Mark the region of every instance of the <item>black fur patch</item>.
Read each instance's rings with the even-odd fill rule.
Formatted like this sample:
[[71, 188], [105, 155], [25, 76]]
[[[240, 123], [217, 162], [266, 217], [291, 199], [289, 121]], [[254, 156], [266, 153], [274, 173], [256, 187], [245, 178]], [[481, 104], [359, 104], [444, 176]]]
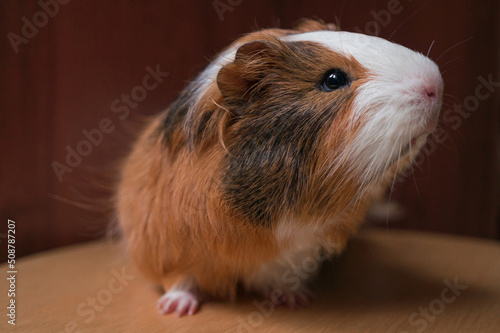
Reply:
[[230, 155], [226, 159], [226, 171], [222, 182], [226, 197], [231, 206], [246, 220], [252, 223], [263, 226], [270, 226], [275, 219], [279, 217], [280, 212], [299, 209], [300, 194], [306, 189], [310, 171], [315, 161], [316, 151], [318, 147], [318, 135], [328, 126], [335, 112], [329, 110], [321, 110], [305, 109], [303, 105], [299, 105], [284, 107], [277, 105], [266, 110], [266, 115], [254, 118], [244, 122], [236, 134], [237, 139], [229, 148]]
[[[178, 134], [182, 136], [182, 142], [181, 146], [186, 146], [190, 149], [196, 149], [203, 141], [211, 136], [213, 130], [216, 126], [215, 121], [214, 110], [204, 110], [200, 117], [189, 117], [188, 113], [192, 107], [193, 97], [195, 92], [194, 88], [200, 83], [195, 80], [189, 84], [177, 100], [173, 102], [165, 113], [163, 121], [159, 129], [165, 147], [173, 149], [172, 153], [175, 155], [181, 147], [173, 147], [174, 135]], [[193, 110], [199, 114], [203, 110]], [[185, 125], [188, 129], [187, 132], [184, 128]]]
[[329, 65], [324, 56], [325, 51], [322, 47], [305, 42], [286, 43], [286, 49], [279, 58], [271, 57], [256, 65], [269, 61], [273, 66], [264, 67], [262, 79], [249, 91], [247, 103], [243, 104], [235, 113], [241, 115], [236, 132], [232, 137], [226, 162], [222, 183], [225, 199], [238, 216], [251, 223], [269, 228], [283, 213], [300, 214], [303, 195], [308, 189], [319, 152], [320, 139], [330, 127], [335, 116], [346, 101], [352, 98], [354, 92], [347, 87], [332, 93], [319, 91], [319, 84], [327, 70], [345, 63], [337, 61]]
[[[230, 154], [225, 155], [221, 179], [221, 187], [223, 198], [233, 210], [237, 216], [250, 223], [269, 228], [283, 213], [300, 213], [302, 194], [308, 190], [310, 178], [318, 157], [319, 141], [330, 127], [333, 119], [344, 101], [352, 97], [353, 91], [338, 91], [330, 98], [322, 97], [319, 102], [317, 94], [330, 94], [318, 89], [320, 83], [326, 72], [339, 63], [338, 59], [330, 65], [323, 57], [325, 51], [323, 47], [306, 42], [286, 43], [285, 51], [268, 57], [268, 63], [255, 61], [255, 67], [265, 63], [264, 69], [253, 73], [261, 74], [255, 84], [235, 103], [230, 106], [226, 105], [236, 117], [229, 122], [228, 128], [233, 126], [226, 144]], [[177, 133], [183, 136], [182, 147], [188, 149], [194, 148], [213, 137], [219, 120], [223, 113], [222, 109], [210, 110], [196, 110], [192, 112], [205, 112], [192, 119], [186, 119], [194, 91], [199, 82], [195, 79], [172, 105], [166, 113], [161, 130], [165, 144], [168, 147], [172, 141], [178, 141]], [[184, 133], [183, 126], [187, 120], [186, 126], [189, 133]]]
[[174, 132], [181, 129], [189, 107], [188, 102], [191, 97], [192, 93], [186, 89], [169, 107], [165, 113], [162, 125], [159, 129], [161, 133], [163, 141], [165, 146], [170, 146]]

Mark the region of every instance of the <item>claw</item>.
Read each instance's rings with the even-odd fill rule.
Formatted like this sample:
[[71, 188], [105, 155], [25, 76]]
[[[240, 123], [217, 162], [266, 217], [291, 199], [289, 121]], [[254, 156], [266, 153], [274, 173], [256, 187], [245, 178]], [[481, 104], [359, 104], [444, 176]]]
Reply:
[[175, 312], [178, 317], [181, 317], [187, 314], [192, 315], [196, 312], [199, 306], [199, 297], [194, 293], [189, 291], [181, 290], [170, 290], [163, 295], [157, 302], [157, 307], [161, 314], [167, 314]]

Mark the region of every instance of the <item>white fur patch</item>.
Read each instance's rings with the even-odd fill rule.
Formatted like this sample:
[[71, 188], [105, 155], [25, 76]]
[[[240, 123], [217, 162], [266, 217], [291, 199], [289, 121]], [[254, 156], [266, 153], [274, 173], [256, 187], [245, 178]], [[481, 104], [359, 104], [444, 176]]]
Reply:
[[[384, 172], [403, 153], [410, 153], [415, 156], [423, 145], [427, 136], [430, 132], [433, 119], [437, 117], [441, 104], [443, 82], [437, 65], [422, 54], [383, 39], [356, 33], [344, 32], [319, 31], [283, 37], [284, 41], [310, 41], [319, 43], [334, 51], [354, 58], [370, 72], [371, 76], [367, 83], [363, 84], [357, 92], [352, 122], [363, 118], [363, 126], [347, 150], [342, 162], [348, 162], [357, 174], [363, 174], [363, 184], [380, 179]], [[436, 100], [432, 103], [426, 96], [427, 89], [435, 89]], [[411, 145], [412, 138], [417, 140]], [[405, 149], [411, 144], [410, 150]]]
[[257, 271], [243, 281], [247, 289], [257, 291], [264, 295], [268, 295], [273, 289], [278, 289], [284, 292], [304, 292], [308, 281], [315, 277], [323, 262], [334, 254], [340, 252], [341, 246], [329, 243], [322, 236], [322, 231], [312, 225], [302, 226], [298, 223], [281, 221], [283, 222], [278, 223], [274, 232], [276, 239], [280, 245], [284, 249], [278, 258], [271, 262], [263, 263]]
[[235, 58], [236, 52], [240, 45], [237, 42], [224, 51], [202, 72], [198, 75], [195, 79], [198, 85], [195, 94], [196, 98], [192, 102], [193, 105], [200, 98], [204, 91], [206, 91], [209, 86], [215, 82], [217, 77], [218, 73], [223, 66], [232, 62]]

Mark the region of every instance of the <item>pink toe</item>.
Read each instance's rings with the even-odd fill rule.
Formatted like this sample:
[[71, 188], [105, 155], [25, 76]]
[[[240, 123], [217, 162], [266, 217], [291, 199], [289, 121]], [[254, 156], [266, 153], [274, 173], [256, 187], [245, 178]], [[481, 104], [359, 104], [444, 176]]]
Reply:
[[190, 306], [188, 312], [189, 315], [193, 315], [198, 309], [198, 304], [197, 302], [193, 302]]
[[179, 303], [176, 311], [177, 317], [181, 317], [185, 315], [189, 307], [190, 300], [184, 300], [180, 302]]
[[167, 314], [172, 312], [176, 309], [178, 302], [178, 300], [176, 299], [169, 299], [164, 305], [162, 308], [162, 314]]

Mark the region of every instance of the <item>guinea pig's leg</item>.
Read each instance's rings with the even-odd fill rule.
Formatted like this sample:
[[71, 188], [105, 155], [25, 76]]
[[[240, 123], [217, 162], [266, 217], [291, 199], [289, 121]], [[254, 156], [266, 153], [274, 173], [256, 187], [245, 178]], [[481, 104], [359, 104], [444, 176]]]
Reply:
[[157, 307], [162, 314], [176, 313], [178, 317], [186, 315], [193, 315], [198, 309], [204, 298], [202, 293], [195, 279], [191, 277], [188, 277], [177, 283], [161, 296], [157, 303]]
[[[308, 306], [314, 297], [313, 293], [308, 287], [308, 282], [316, 276], [321, 262], [315, 262], [313, 266], [308, 262], [315, 259], [311, 250], [292, 252], [283, 255], [273, 262], [264, 263], [257, 271], [244, 281], [246, 288], [249, 290], [255, 291], [263, 297], [269, 299], [277, 305], [284, 304], [291, 309], [301, 306]], [[303, 262], [307, 263], [306, 267]]]

